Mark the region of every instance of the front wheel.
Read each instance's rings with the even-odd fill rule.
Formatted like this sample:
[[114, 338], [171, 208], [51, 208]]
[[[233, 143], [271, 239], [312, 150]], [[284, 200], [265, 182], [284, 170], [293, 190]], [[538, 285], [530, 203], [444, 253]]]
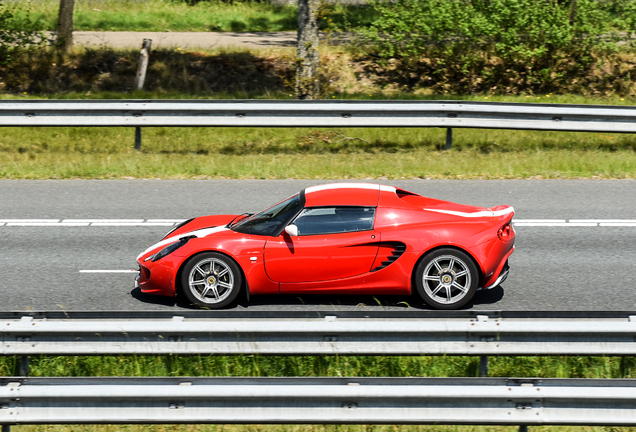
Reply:
[[444, 248], [435, 251], [426, 256], [417, 266], [415, 276], [416, 287], [419, 295], [429, 305], [437, 309], [456, 309], [468, 303], [473, 297], [477, 289], [479, 278], [477, 267], [471, 257], [465, 253], [456, 249]]
[[242, 283], [242, 275], [238, 266], [233, 260], [222, 254], [214, 252], [207, 252], [195, 256], [186, 262], [182, 274], [182, 286], [185, 296], [193, 303], [205, 308], [218, 309], [225, 307], [234, 301], [238, 294]]

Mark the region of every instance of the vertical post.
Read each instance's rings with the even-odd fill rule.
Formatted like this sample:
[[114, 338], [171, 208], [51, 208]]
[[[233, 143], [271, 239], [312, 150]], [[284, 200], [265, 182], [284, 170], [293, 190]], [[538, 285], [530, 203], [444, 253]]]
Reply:
[[151, 47], [151, 39], [144, 39], [140, 53], [138, 68], [135, 80], [134, 87], [135, 90], [142, 90], [146, 76], [146, 72], [149, 60], [149, 56]]
[[73, 22], [74, 4], [75, 0], [60, 0], [59, 12], [58, 16], [57, 39], [56, 43], [62, 54], [67, 54], [73, 45]]
[[299, 0], [298, 5], [298, 29], [296, 71], [296, 98], [303, 100], [315, 99], [319, 97], [320, 84], [318, 79], [319, 59], [319, 54], [318, 50], [319, 42], [319, 27], [318, 18], [320, 3], [321, 0]]
[[136, 127], [135, 130], [135, 150], [140, 151], [141, 149], [141, 142], [142, 136], [141, 131], [141, 127]]
[[[135, 80], [134, 87], [135, 90], [142, 90], [144, 85], [151, 47], [151, 39], [146, 39], [146, 37], [143, 41], [142, 46], [140, 53], [138, 68]], [[135, 150], [140, 151], [141, 149], [141, 128], [136, 126], [135, 131]]]
[[520, 425], [519, 428], [519, 432], [528, 432], [528, 426], [526, 425]]
[[452, 128], [447, 128], [446, 133], [446, 139], [445, 150], [450, 150], [452, 146], [453, 137], [453, 133]]
[[25, 377], [29, 375], [29, 356], [25, 355], [24, 355], [20, 357], [19, 371], [19, 375], [21, 376], [25, 376]]
[[3, 424], [2, 427], [1, 432], [10, 432], [10, 425], [6, 424]]
[[479, 377], [487, 377], [488, 375], [488, 364], [489, 360], [488, 356], [482, 355], [481, 357], [480, 355], [479, 368]]

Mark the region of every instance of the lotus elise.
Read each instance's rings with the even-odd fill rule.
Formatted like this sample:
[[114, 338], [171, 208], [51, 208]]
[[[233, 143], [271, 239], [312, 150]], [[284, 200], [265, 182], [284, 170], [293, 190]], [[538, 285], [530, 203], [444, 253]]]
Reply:
[[285, 200], [256, 214], [203, 216], [190, 219], [178, 225], [161, 240], [144, 251], [137, 258], [140, 270], [135, 283], [144, 293], [172, 296], [182, 293], [193, 303], [205, 308], [216, 309], [229, 306], [242, 290], [247, 296], [277, 294], [344, 294], [409, 295], [415, 292], [431, 307], [439, 309], [456, 309], [470, 302], [477, 290], [494, 288], [505, 280], [509, 272], [508, 259], [514, 250], [515, 232], [511, 222], [515, 211], [509, 205], [486, 208], [458, 204], [426, 197], [398, 188], [383, 185], [358, 183], [334, 183], [307, 188]]

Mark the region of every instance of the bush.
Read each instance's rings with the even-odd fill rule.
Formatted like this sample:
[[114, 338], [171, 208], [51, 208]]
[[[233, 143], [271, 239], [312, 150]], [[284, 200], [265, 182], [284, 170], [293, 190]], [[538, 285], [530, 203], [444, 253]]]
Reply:
[[16, 53], [37, 47], [43, 45], [46, 41], [43, 34], [40, 30], [40, 24], [30, 18], [30, 8], [17, 6], [9, 7], [0, 2], [0, 66], [8, 64]]
[[618, 41], [624, 40], [636, 30], [636, 0], [616, 0], [611, 2], [588, 0], [397, 0], [393, 2], [375, 1], [372, 6], [380, 16], [366, 33], [372, 42], [377, 63], [386, 70], [386, 82], [396, 81], [408, 87], [420, 86], [431, 87], [438, 91], [467, 92], [494, 91], [504, 93], [560, 91], [564, 83], [579, 79], [600, 63], [605, 63], [619, 51]]

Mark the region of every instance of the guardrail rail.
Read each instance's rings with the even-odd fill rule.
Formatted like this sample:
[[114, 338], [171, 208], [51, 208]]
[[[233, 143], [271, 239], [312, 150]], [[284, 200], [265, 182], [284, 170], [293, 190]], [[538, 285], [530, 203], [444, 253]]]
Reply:
[[0, 100], [0, 126], [57, 126], [136, 127], [136, 148], [141, 146], [141, 127], [434, 127], [447, 128], [446, 147], [451, 148], [453, 128], [481, 128], [615, 133], [636, 133], [636, 106], [622, 106], [455, 101], [347, 101], [236, 100]]
[[287, 355], [479, 355], [482, 375], [489, 355], [635, 355], [636, 319], [634, 312], [564, 312], [432, 311], [407, 309], [400, 311], [181, 311], [179, 316], [161, 311], [117, 312], [0, 312], [2, 355], [21, 355], [22, 376], [0, 378], [0, 423], [7, 432], [11, 424], [130, 423], [262, 423], [465, 424], [522, 425], [519, 430], [527, 430], [527, 425], [636, 425], [636, 379], [449, 378], [28, 378], [28, 355], [146, 355], [150, 354]]

